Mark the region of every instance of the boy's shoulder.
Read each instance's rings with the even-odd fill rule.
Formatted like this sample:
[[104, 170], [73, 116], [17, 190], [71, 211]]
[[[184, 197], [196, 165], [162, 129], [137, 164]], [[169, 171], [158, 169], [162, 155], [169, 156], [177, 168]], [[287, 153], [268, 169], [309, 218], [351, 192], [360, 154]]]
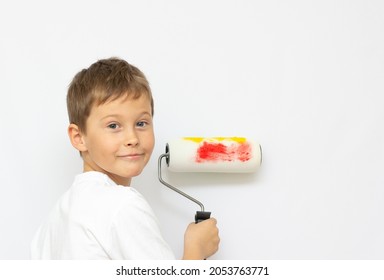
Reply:
[[86, 201], [93, 205], [99, 205], [98, 207], [104, 208], [106, 207], [117, 208], [121, 206], [130, 207], [135, 207], [142, 206], [147, 207], [147, 202], [146, 200], [139, 191], [132, 187], [118, 185], [104, 173], [93, 171], [89, 172], [81, 173], [75, 177], [73, 184], [71, 187], [72, 196], [77, 197], [81, 201], [87, 200]]
[[151, 208], [143, 196], [135, 189], [131, 187], [126, 187], [117, 185], [106, 175], [102, 173], [93, 171], [77, 175], [71, 187], [58, 202], [58, 209], [68, 209], [64, 211], [73, 219], [80, 220], [82, 219], [91, 220], [97, 219], [102, 220], [108, 220], [117, 218], [123, 213], [151, 213]]
[[79, 195], [86, 196], [91, 196], [95, 199], [99, 196], [104, 199], [111, 198], [117, 198], [126, 199], [130, 197], [134, 198], [137, 197], [142, 197], [140, 193], [136, 189], [129, 187], [118, 185], [104, 173], [94, 171], [90, 171], [77, 175], [74, 180], [71, 190]]

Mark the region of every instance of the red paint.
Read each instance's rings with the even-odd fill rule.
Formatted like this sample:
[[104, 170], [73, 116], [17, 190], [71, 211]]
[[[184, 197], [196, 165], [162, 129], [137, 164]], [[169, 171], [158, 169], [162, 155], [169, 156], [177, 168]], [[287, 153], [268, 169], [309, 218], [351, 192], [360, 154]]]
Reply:
[[215, 143], [203, 142], [197, 150], [196, 159], [197, 162], [207, 162], [230, 161], [234, 161], [238, 160], [243, 162], [247, 161], [251, 159], [252, 153], [251, 146], [247, 143], [237, 143], [227, 146], [221, 143]]
[[252, 155], [251, 152], [251, 147], [248, 143], [244, 143], [240, 145], [239, 145], [237, 149], [237, 156], [238, 160], [242, 161], [243, 162], [250, 160]]

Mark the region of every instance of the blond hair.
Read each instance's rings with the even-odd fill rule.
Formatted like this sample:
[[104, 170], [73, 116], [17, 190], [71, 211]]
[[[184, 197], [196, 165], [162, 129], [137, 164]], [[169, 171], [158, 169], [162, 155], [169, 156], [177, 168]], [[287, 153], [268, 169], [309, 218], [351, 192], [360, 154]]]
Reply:
[[149, 98], [151, 104], [152, 116], [154, 112], [153, 98], [149, 84], [145, 76], [138, 68], [119, 58], [113, 57], [112, 58], [100, 60], [91, 65], [88, 69], [84, 69], [77, 73], [70, 84], [67, 95], [67, 108], [70, 123], [78, 126], [81, 131], [86, 132], [86, 121], [90, 114], [92, 106], [104, 104], [108, 101], [112, 101], [122, 97], [137, 99], [144, 95]]

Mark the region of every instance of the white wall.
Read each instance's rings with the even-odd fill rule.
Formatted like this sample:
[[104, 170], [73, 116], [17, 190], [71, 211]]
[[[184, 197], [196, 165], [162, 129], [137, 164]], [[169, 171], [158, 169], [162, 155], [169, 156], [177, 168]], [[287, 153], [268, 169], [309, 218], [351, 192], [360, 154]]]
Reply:
[[181, 253], [184, 228], [192, 220], [197, 207], [157, 182], [157, 157], [163, 152], [166, 141], [179, 136], [246, 136], [257, 140], [263, 145], [264, 163], [259, 175], [165, 174], [169, 181], [201, 200], [219, 221], [222, 243], [216, 259], [384, 259], [383, 219], [384, 207], [384, 134], [383, 129], [384, 51], [384, 2], [379, 0], [323, 1], [218, 1], [60, 1], [37, 0], [33, 1], [2, 1], [0, 5], [0, 126], [1, 130], [0, 145], [0, 259], [28, 259], [29, 243], [35, 231], [57, 199], [70, 185], [74, 175], [81, 171], [80, 157], [70, 145], [66, 135], [67, 120], [65, 100], [67, 86], [76, 72], [101, 58], [119, 56], [138, 66], [148, 75], [155, 97], [155, 117], [157, 144], [152, 160], [144, 173], [133, 182], [148, 199], [157, 213], [165, 236], [179, 257]]

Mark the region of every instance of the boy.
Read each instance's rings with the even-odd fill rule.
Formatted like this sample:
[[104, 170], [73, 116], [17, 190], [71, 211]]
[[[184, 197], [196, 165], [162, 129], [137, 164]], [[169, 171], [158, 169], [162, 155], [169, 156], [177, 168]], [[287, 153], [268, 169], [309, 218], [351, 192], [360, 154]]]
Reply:
[[[51, 213], [48, 220], [38, 231], [32, 243], [31, 250], [32, 259], [173, 259], [174, 255], [161, 235], [154, 213], [145, 200], [134, 188], [130, 187], [131, 178], [140, 174], [150, 158], [154, 146], [153, 115], [153, 100], [148, 82], [141, 71], [123, 60], [116, 58], [111, 58], [98, 61], [80, 72], [75, 76], [69, 87], [67, 98], [67, 104], [70, 124], [68, 130], [71, 143], [80, 153], [83, 163], [83, 173], [76, 176], [73, 185], [60, 199]], [[184, 237], [184, 250], [183, 259], [204, 259], [217, 252], [219, 241], [216, 220], [212, 218], [197, 224], [191, 224], [187, 227]]]

